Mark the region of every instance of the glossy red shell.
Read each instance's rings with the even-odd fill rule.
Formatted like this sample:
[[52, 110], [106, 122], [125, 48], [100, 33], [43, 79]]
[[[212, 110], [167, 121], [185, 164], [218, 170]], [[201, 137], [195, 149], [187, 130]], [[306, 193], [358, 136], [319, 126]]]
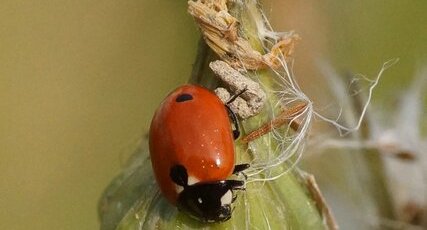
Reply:
[[[175, 204], [178, 194], [177, 195], [176, 185], [171, 179], [169, 175], [171, 167], [178, 164], [182, 165], [187, 169], [188, 175], [202, 182], [225, 180], [231, 175], [234, 167], [234, 141], [232, 133], [232, 129], [226, 108], [217, 96], [209, 90], [199, 86], [191, 85], [184, 85], [175, 90], [167, 96], [155, 113], [151, 124], [149, 138], [150, 152], [152, 165], [156, 179], [162, 192], [171, 203]], [[176, 99], [181, 94], [188, 94], [192, 96], [191, 100], [181, 102], [177, 102]]]

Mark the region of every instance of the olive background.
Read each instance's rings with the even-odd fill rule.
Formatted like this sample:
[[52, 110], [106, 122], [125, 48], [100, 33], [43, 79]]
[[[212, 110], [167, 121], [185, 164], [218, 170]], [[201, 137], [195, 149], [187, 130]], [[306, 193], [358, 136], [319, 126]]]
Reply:
[[[20, 0], [1, 0], [0, 8], [0, 229], [99, 229], [96, 210], [98, 199], [109, 182], [119, 171], [126, 158], [138, 144], [138, 140], [146, 134], [154, 110], [167, 92], [188, 80], [196, 53], [199, 34], [192, 19], [186, 12], [186, 1], [148, 0], [102, 1], [78, 0], [74, 1], [56, 0], [25, 1]], [[279, 30], [296, 30], [303, 39], [297, 47], [294, 70], [305, 91], [319, 104], [327, 104], [324, 79], [320, 78], [315, 65], [320, 60], [326, 60], [341, 72], [362, 73], [373, 76], [384, 62], [397, 56], [401, 61], [387, 72], [375, 96], [377, 105], [387, 100], [408, 85], [417, 69], [427, 64], [427, 40], [426, 17], [427, 2], [423, 0], [405, 1], [340, 1], [336, 0], [308, 1], [269, 0], [265, 6], [267, 15], [271, 16], [274, 27]]]

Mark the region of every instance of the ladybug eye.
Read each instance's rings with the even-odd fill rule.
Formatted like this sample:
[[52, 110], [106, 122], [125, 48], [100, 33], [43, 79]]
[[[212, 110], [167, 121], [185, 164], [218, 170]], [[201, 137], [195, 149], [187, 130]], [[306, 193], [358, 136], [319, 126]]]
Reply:
[[181, 165], [174, 165], [170, 170], [170, 174], [169, 174], [173, 182], [177, 183], [176, 184], [184, 187], [188, 185], [188, 176], [187, 171], [185, 167]]
[[176, 102], [182, 102], [186, 101], [191, 100], [193, 99], [192, 95], [188, 94], [184, 94], [186, 93], [178, 95], [177, 99], [176, 97]]

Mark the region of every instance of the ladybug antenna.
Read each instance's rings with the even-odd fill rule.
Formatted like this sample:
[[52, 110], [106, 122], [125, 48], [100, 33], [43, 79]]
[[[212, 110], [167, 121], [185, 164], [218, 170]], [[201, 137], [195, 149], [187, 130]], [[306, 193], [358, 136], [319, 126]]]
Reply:
[[188, 185], [188, 176], [186, 168], [182, 165], [174, 165], [170, 170], [170, 172], [169, 176], [171, 177], [172, 181], [176, 183], [178, 185], [185, 187]]
[[234, 190], [245, 190], [245, 183], [244, 181], [236, 180], [226, 180], [225, 182], [229, 189]]
[[242, 94], [247, 91], [247, 90], [246, 86], [245, 88], [241, 90], [241, 91], [234, 95], [230, 98], [229, 99], [226, 103], [226, 104], [230, 104], [238, 97]]

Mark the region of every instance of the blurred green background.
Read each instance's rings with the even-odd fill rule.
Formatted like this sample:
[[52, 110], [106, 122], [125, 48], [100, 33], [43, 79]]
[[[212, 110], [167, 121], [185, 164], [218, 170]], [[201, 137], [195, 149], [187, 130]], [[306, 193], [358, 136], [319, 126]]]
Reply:
[[[98, 229], [96, 208], [97, 201], [106, 185], [119, 171], [122, 163], [138, 144], [138, 139], [146, 133], [153, 110], [167, 92], [188, 79], [196, 52], [199, 35], [191, 18], [186, 13], [186, 1], [147, 0], [105, 1], [80, 0], [76, 1], [55, 0], [28, 1], [14, 0], [2, 0], [0, 6], [0, 205], [0, 229]], [[387, 73], [376, 95], [379, 100], [384, 100], [407, 85], [416, 70], [427, 63], [426, 0], [404, 1], [290, 1], [278, 0], [266, 2], [266, 13], [271, 16], [274, 27], [279, 30], [296, 30], [303, 39], [297, 48], [295, 71], [306, 92], [316, 100], [322, 101], [324, 79], [320, 79], [315, 66], [319, 58], [327, 60], [340, 71], [359, 72], [374, 76], [384, 61], [397, 57], [402, 60]]]
[[97, 201], [110, 180], [117, 174], [123, 161], [136, 146], [138, 139], [146, 132], [153, 110], [168, 91], [177, 85], [185, 82], [188, 78], [195, 55], [198, 34], [192, 20], [186, 13], [186, 1], [150, 1], [146, 0], [106, 1], [81, 0], [77, 1], [53, 0], [32, 1], [2, 0], [0, 6], [0, 193], [0, 229], [99, 229], [96, 209]]

